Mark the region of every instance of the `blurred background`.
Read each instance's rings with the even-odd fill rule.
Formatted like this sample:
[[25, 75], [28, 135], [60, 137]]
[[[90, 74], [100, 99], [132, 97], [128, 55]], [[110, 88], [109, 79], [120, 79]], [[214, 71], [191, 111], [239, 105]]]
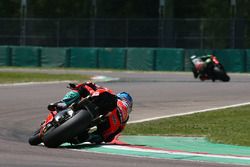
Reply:
[[48, 0], [0, 0], [0, 45], [37, 46], [64, 47], [140, 47], [169, 48], [185, 48], [190, 49], [194, 48], [203, 49], [210, 49], [214, 48], [221, 49], [244, 49], [249, 48], [250, 42], [250, 1], [248, 0], [107, 0], [60, 0], [56, 1]]

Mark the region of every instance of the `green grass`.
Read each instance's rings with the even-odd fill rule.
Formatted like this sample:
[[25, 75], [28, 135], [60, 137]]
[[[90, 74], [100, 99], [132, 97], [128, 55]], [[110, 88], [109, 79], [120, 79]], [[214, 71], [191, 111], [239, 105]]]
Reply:
[[250, 146], [250, 105], [246, 106], [233, 108], [194, 114], [183, 116], [174, 117], [168, 118], [152, 121], [141, 123], [132, 124], [128, 124], [123, 134], [128, 135], [156, 135], [179, 136], [198, 136], [207, 137], [210, 141], [218, 143], [231, 144], [235, 145]]
[[72, 80], [77, 81], [81, 81], [88, 80], [89, 78], [89, 76], [76, 74], [55, 74], [39, 73], [21, 72], [0, 72], [0, 84], [7, 83], [12, 83], [31, 82], [36, 82], [53, 81]]

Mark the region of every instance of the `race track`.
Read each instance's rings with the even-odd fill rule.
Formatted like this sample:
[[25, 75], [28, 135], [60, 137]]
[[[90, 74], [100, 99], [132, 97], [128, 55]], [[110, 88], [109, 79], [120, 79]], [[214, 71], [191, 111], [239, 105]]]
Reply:
[[[110, 155], [82, 152], [77, 152], [65, 149], [49, 149], [42, 146], [30, 146], [27, 141], [29, 136], [39, 125], [41, 121], [47, 114], [46, 107], [49, 102], [54, 102], [63, 96], [67, 92], [66, 83], [59, 83], [57, 84], [41, 84], [12, 86], [0, 85], [0, 129], [0, 167], [74, 167], [86, 166], [87, 167], [108, 167], [112, 166], [127, 167], [149, 167], [153, 166], [162, 167], [210, 167], [223, 166], [228, 167], [237, 165], [218, 164], [189, 161], [140, 158], [136, 157], [128, 157], [116, 155]], [[133, 72], [128, 73], [124, 72], [90, 72], [78, 71], [78, 73], [84, 73], [94, 75], [103, 75], [117, 78], [121, 78], [118, 81], [99, 83], [110, 88], [117, 92], [122, 91], [130, 92], [134, 98], [134, 109], [130, 121], [135, 121], [149, 118], [201, 110], [210, 108], [219, 107], [241, 103], [250, 102], [250, 75], [246, 74], [230, 74], [231, 78], [231, 82], [227, 83], [217, 82], [214, 83], [210, 81], [202, 82], [193, 79], [192, 73], [170, 73], [150, 72], [146, 73], [140, 72]]]

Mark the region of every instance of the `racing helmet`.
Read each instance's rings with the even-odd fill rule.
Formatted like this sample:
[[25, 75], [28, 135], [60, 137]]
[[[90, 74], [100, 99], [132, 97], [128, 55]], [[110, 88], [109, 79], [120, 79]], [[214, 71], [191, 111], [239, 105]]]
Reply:
[[131, 113], [133, 105], [133, 99], [129, 94], [125, 92], [122, 92], [117, 94], [118, 99], [122, 99], [120, 100], [125, 101], [128, 106], [128, 112]]

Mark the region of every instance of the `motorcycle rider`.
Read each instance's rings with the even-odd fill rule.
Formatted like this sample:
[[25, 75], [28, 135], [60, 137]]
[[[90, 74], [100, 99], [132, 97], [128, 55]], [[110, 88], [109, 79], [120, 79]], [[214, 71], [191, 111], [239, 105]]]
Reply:
[[113, 111], [109, 112], [106, 116], [107, 119], [104, 119], [101, 124], [98, 124], [97, 129], [97, 131], [91, 134], [89, 137], [88, 141], [92, 142], [93, 143], [101, 143], [102, 141], [107, 142], [111, 142], [115, 137], [117, 135], [124, 130], [125, 127], [129, 119], [129, 114], [131, 113], [133, 104], [133, 100], [131, 96], [127, 93], [126, 92], [122, 92], [117, 94], [117, 106]]
[[202, 80], [206, 79], [205, 78], [205, 74], [208, 74], [209, 75], [211, 71], [209, 69], [211, 68], [209, 68], [212, 64], [212, 60], [214, 56], [215, 55], [206, 55], [199, 57], [195, 56], [197, 55], [192, 55], [190, 58], [194, 66], [193, 65], [192, 70], [194, 77], [195, 78], [199, 77]]
[[92, 82], [86, 82], [75, 85], [77, 84], [70, 83], [68, 88], [72, 90], [66, 94], [63, 99], [58, 102], [49, 104], [47, 108], [51, 111], [57, 110], [59, 112], [67, 107], [71, 106], [72, 110], [78, 110], [80, 106], [78, 106], [78, 102], [83, 99], [89, 103], [94, 104], [99, 112], [103, 116], [100, 122], [97, 126], [97, 130], [90, 134], [86, 140], [87, 132], [81, 136], [85, 137], [77, 136], [71, 143], [76, 144], [86, 141], [93, 143], [110, 142], [124, 129], [129, 118], [129, 115], [132, 110], [133, 103], [133, 99], [128, 93], [124, 92], [119, 93], [115, 95], [112, 90], [98, 85]]

